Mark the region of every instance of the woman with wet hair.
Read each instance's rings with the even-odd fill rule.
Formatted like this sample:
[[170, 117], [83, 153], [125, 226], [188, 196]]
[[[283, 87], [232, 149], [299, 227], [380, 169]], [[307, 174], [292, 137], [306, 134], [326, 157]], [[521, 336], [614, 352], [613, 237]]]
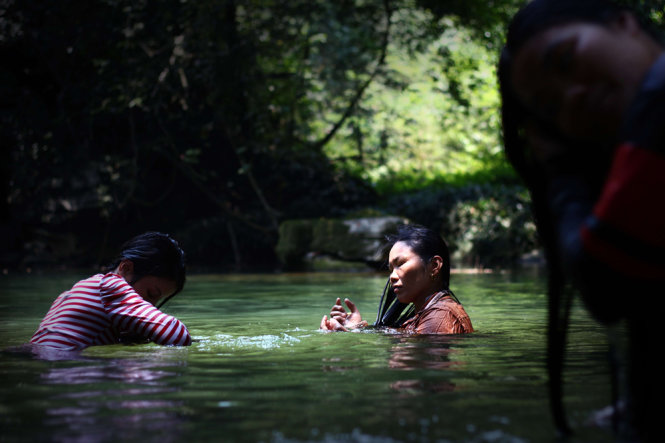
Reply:
[[162, 305], [182, 290], [185, 280], [185, 268], [184, 253], [175, 240], [165, 233], [148, 232], [135, 237], [123, 245], [120, 253], [106, 271], [76, 283], [71, 289], [61, 294], [53, 303], [31, 340], [31, 344], [69, 351], [83, 349], [90, 346], [130, 342], [153, 342], [163, 345], [191, 345], [191, 340], [187, 327], [177, 319], [160, 311]]
[[[448, 247], [441, 237], [432, 230], [419, 226], [407, 225], [399, 228], [398, 233], [388, 238], [388, 243], [386, 247], [389, 251], [388, 265], [391, 273], [381, 300], [375, 326], [398, 328], [406, 333], [429, 334], [456, 334], [474, 332], [469, 317], [462, 306], [449, 288], [450, 268]], [[346, 331], [369, 325], [363, 319], [354, 303], [348, 299], [344, 300], [349, 312], [341, 305], [341, 299], [337, 298], [335, 305], [331, 308], [330, 317], [324, 316], [321, 322], [320, 329], [332, 331]]]
[[658, 301], [665, 281], [665, 210], [661, 196], [665, 186], [665, 50], [659, 36], [633, 12], [612, 2], [600, 0], [534, 0], [517, 13], [511, 22], [499, 65], [499, 77], [502, 100], [503, 135], [506, 155], [531, 191], [533, 211], [549, 267], [548, 291], [549, 307], [548, 362], [552, 403], [555, 420], [560, 430], [567, 431], [561, 403], [561, 375], [570, 300], [568, 285], [577, 290], [589, 311], [602, 323], [610, 325], [625, 320], [629, 345], [628, 366], [628, 421], [639, 433], [639, 438], [648, 440], [660, 416], [658, 408], [651, 408], [664, 392], [662, 378], [651, 362], [653, 347], [661, 344], [662, 332], [653, 326], [659, 315], [634, 299]]

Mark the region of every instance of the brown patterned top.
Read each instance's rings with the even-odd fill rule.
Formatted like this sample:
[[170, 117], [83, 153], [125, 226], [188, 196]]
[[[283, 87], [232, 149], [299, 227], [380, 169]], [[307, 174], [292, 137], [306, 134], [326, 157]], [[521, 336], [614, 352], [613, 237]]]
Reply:
[[463, 307], [453, 299], [447, 291], [442, 291], [433, 296], [426, 306], [403, 324], [402, 328], [407, 332], [411, 332], [421, 334], [457, 334], [473, 332], [473, 328], [469, 317]]

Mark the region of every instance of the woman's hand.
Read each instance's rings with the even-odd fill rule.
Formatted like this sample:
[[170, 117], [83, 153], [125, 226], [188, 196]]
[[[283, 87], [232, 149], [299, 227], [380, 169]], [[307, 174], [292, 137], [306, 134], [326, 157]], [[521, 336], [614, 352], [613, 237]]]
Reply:
[[350, 329], [360, 328], [368, 325], [367, 321], [363, 321], [360, 313], [354, 303], [347, 299], [345, 299], [345, 303], [350, 311], [349, 314], [342, 305], [340, 298], [337, 298], [335, 305], [331, 308], [330, 319], [324, 316], [321, 323], [321, 329], [329, 330], [346, 331]]
[[331, 317], [330, 319], [324, 314], [320, 325], [320, 329], [330, 331], [348, 331], [348, 329], [341, 325], [338, 321]]

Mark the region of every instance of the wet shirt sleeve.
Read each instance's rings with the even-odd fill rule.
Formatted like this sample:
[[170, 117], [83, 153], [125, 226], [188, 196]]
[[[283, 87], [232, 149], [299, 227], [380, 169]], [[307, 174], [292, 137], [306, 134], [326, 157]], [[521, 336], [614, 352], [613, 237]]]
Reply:
[[174, 317], [162, 312], [139, 296], [129, 284], [121, 277], [115, 274], [107, 274], [102, 277], [100, 284], [101, 301], [111, 320], [111, 324], [118, 330], [139, 335], [161, 345], [171, 345], [186, 346], [191, 344], [191, 338], [187, 329], [184, 324]]

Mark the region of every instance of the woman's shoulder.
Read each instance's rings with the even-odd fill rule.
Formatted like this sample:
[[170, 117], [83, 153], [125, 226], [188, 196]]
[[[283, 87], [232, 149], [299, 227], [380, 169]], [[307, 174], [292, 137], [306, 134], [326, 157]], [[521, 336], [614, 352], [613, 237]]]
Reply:
[[103, 275], [104, 274], [96, 274], [81, 280], [74, 284], [72, 288], [73, 290], [81, 288], [89, 288], [91, 289], [98, 286]]
[[457, 306], [461, 307], [461, 305], [450, 291], [444, 290], [437, 293], [430, 301], [424, 310], [433, 309], [452, 309]]
[[110, 291], [116, 291], [121, 290], [123, 291], [130, 287], [126, 280], [121, 276], [112, 272], [102, 274], [98, 274], [95, 276], [98, 280], [100, 288]]
[[435, 296], [427, 307], [423, 310], [418, 322], [419, 326], [430, 333], [453, 333], [472, 332], [473, 330], [469, 317], [464, 308], [449, 291], [442, 291]]

